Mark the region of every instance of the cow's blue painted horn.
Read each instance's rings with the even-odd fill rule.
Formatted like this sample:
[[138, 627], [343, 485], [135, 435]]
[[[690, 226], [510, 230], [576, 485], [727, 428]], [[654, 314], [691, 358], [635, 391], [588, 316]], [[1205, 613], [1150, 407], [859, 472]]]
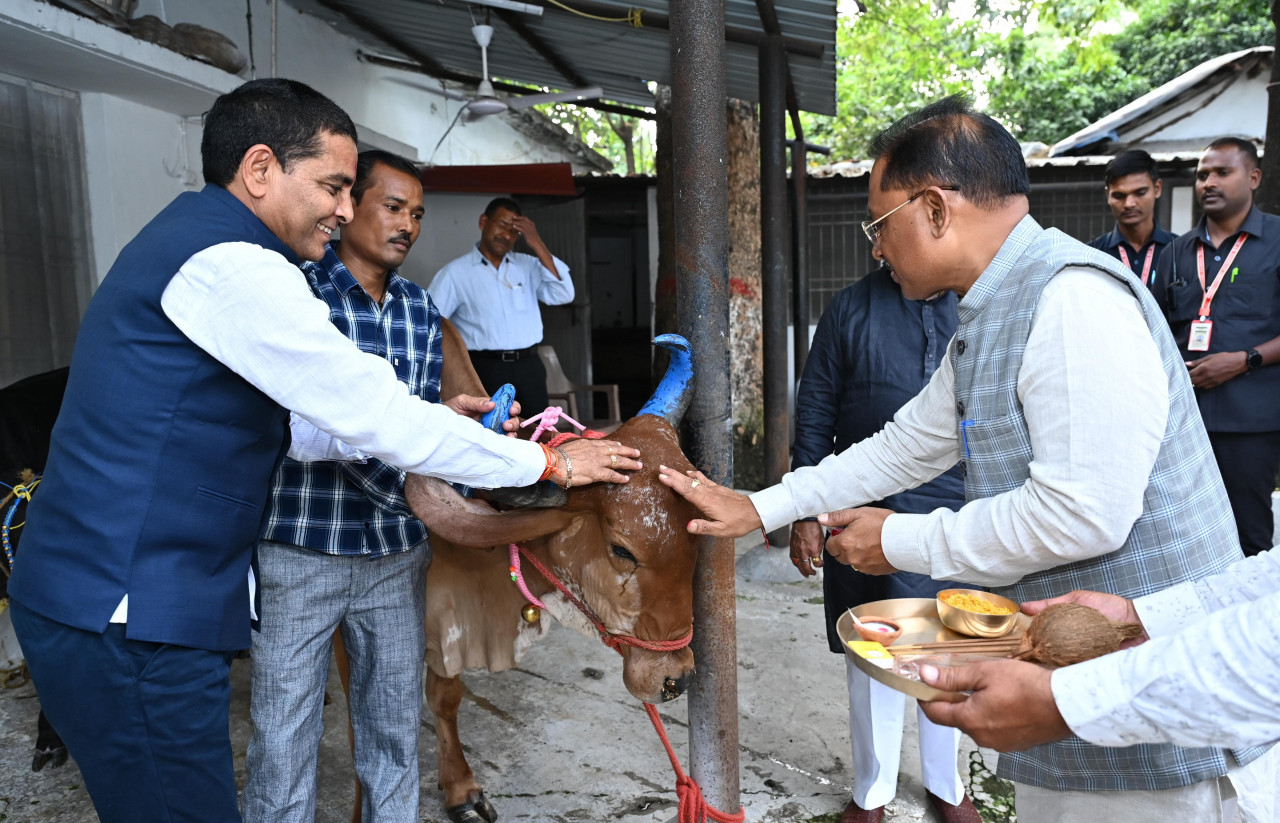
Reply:
[[674, 427], [678, 427], [691, 400], [693, 387], [693, 358], [690, 344], [684, 337], [674, 334], [665, 334], [654, 338], [653, 343], [670, 351], [670, 359], [665, 375], [652, 396], [640, 411], [640, 415], [647, 414], [662, 417]]

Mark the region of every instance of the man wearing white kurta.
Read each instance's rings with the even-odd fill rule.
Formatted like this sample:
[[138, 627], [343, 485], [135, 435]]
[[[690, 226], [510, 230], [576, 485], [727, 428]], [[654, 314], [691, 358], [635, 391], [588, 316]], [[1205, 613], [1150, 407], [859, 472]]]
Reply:
[[[708, 515], [690, 525], [693, 532], [730, 535], [827, 511], [826, 522], [847, 527], [826, 549], [834, 558], [870, 574], [904, 570], [982, 583], [1017, 601], [1037, 600], [1085, 587], [1133, 597], [1223, 570], [1241, 555], [1229, 506], [1181, 358], [1147, 289], [1113, 259], [1035, 223], [1028, 215], [1026, 167], [1014, 138], [994, 121], [952, 97], [906, 117], [875, 140], [869, 207], [875, 220], [863, 225], [911, 299], [947, 290], [960, 294], [957, 331], [944, 362], [924, 391], [876, 436], [748, 498], [666, 471], [663, 479]], [[1000, 757], [999, 774], [1015, 782], [1021, 823], [1085, 819], [1163, 822], [1172, 811], [1194, 820], [1223, 820], [1228, 771], [1257, 759], [1266, 750], [1145, 744], [1124, 750], [1102, 748], [1073, 738]], [[958, 462], [964, 463], [967, 504], [959, 510], [909, 516], [874, 508], [843, 511], [929, 479]]]

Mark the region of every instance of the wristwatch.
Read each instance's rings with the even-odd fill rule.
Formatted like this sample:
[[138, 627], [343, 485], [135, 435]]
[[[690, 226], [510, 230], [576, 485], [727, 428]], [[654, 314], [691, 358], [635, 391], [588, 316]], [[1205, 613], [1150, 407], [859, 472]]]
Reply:
[[1250, 372], [1259, 368], [1263, 365], [1263, 357], [1261, 353], [1255, 349], [1252, 348], [1247, 351], [1247, 367]]

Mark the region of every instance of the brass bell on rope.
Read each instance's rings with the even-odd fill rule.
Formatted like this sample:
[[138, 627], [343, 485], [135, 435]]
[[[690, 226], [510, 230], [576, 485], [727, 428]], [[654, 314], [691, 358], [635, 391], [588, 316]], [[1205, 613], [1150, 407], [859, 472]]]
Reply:
[[541, 609], [532, 604], [526, 604], [521, 611], [522, 619], [529, 624], [536, 624], [540, 621]]

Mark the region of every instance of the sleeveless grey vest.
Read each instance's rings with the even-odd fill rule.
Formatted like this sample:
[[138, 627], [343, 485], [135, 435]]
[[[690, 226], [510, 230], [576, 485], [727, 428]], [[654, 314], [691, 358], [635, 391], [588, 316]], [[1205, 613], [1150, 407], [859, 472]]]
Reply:
[[[1113, 276], [1132, 291], [1160, 352], [1169, 388], [1169, 421], [1144, 497], [1143, 510], [1122, 547], [1106, 555], [1036, 572], [1011, 585], [991, 590], [1019, 602], [1064, 594], [1075, 589], [1099, 590], [1132, 598], [1220, 571], [1242, 556], [1234, 519], [1198, 410], [1186, 368], [1151, 293], [1111, 257], [1075, 241], [1057, 230], [1044, 230], [1028, 216], [1014, 229], [998, 254], [958, 306], [959, 324], [951, 354], [954, 369], [958, 435], [965, 448], [966, 500], [992, 497], [1021, 487], [1028, 480], [1032, 451], [1027, 425], [1017, 393], [1017, 381], [1036, 306], [1047, 283], [1067, 266], [1088, 266]], [[1178, 787], [1225, 774], [1229, 765], [1223, 750], [1154, 745], [1102, 749], [1075, 737], [1000, 757], [998, 775], [1006, 779], [1057, 790], [1158, 790]], [[1266, 751], [1266, 747], [1232, 753], [1244, 764]]]

